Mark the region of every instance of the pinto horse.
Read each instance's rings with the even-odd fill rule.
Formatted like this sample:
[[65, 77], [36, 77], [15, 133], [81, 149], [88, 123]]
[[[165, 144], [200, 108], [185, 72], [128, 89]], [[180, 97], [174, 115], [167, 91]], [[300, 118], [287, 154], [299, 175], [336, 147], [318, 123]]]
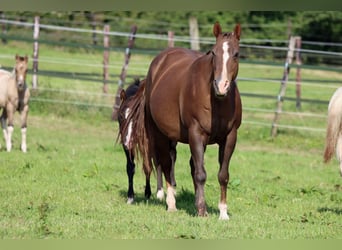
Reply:
[[334, 93], [330, 100], [328, 108], [328, 116], [326, 136], [326, 141], [324, 155], [324, 162], [330, 161], [335, 151], [336, 152], [336, 156], [339, 162], [340, 166], [340, 173], [342, 177], [342, 87], [339, 87]]
[[172, 142], [178, 142], [189, 144], [191, 155], [190, 164], [195, 193], [195, 204], [199, 216], [207, 216], [207, 211], [204, 194], [204, 188], [206, 180], [206, 171], [204, 165], [204, 154], [208, 144], [219, 144], [218, 159], [219, 163], [218, 180], [221, 192], [218, 206], [220, 214], [219, 218], [225, 220], [229, 219], [227, 211], [227, 187], [229, 180], [229, 163], [235, 148], [237, 137], [237, 131], [241, 123], [242, 107], [240, 96], [236, 82], [239, 63], [239, 44], [241, 29], [238, 23], [233, 32], [223, 32], [220, 25], [217, 21], [213, 27], [213, 33], [216, 38], [216, 42], [210, 51], [204, 54], [199, 52], [183, 48], [170, 48], [163, 51], [154, 58], [150, 65], [143, 92], [136, 95], [137, 108], [133, 111], [128, 119], [137, 120], [133, 127], [133, 135], [135, 144], [143, 158], [144, 166], [149, 168], [162, 167], [167, 187], [166, 203], [169, 211], [176, 211], [175, 190], [171, 180], [172, 166], [172, 160], [169, 153], [171, 149]]
[[0, 118], [1, 124], [3, 131], [4, 138], [6, 142], [6, 148], [9, 153], [12, 147], [12, 136], [14, 128], [13, 121], [15, 112], [18, 111], [21, 115], [21, 149], [23, 152], [27, 152], [26, 138], [27, 122], [27, 118], [29, 109], [29, 105], [30, 92], [26, 84], [26, 77], [28, 66], [28, 58], [26, 55], [25, 57], [16, 55], [15, 58], [16, 63], [14, 69], [12, 73], [4, 70], [0, 70], [0, 106], [3, 110], [2, 114]]
[[[132, 122], [127, 124], [128, 128], [124, 133], [123, 127], [130, 112], [132, 108], [132, 100], [133, 96], [138, 92], [139, 86], [144, 84], [146, 80], [140, 81], [139, 79], [135, 79], [135, 80], [132, 84], [128, 86], [126, 90], [121, 90], [120, 95], [121, 102], [118, 113], [119, 130], [119, 134], [126, 158], [126, 170], [128, 178], [127, 204], [132, 204], [134, 201], [134, 195], [135, 197], [133, 181], [135, 172], [135, 153], [132, 147], [131, 137], [132, 131]], [[159, 200], [163, 200], [164, 196], [162, 174], [161, 168], [157, 168], [157, 197]], [[151, 195], [150, 177], [151, 173], [147, 168], [143, 167], [145, 174], [146, 179], [145, 190], [145, 196], [148, 200]], [[173, 162], [173, 167], [176, 159], [176, 151], [174, 146], [170, 152]], [[176, 186], [174, 175], [172, 173], [172, 185]]]

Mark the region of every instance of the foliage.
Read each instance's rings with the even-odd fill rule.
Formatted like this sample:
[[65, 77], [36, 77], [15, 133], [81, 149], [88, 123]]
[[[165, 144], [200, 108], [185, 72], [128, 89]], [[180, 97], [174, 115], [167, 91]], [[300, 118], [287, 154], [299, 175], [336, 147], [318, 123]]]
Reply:
[[[218, 20], [227, 31], [232, 30], [236, 23], [242, 23], [242, 41], [247, 44], [250, 39], [262, 39], [259, 45], [285, 46], [283, 42], [287, 42], [289, 34], [301, 36], [303, 41], [341, 43], [342, 25], [342, 12], [336, 11], [147, 11], [122, 11], [88, 12], [73, 11], [65, 12], [55, 11], [53, 12], [5, 12], [5, 17], [23, 21], [33, 21], [33, 15], [39, 15], [42, 23], [62, 26], [102, 30], [104, 24], [110, 24], [112, 31], [129, 32], [132, 25], [138, 25], [138, 34], [154, 34], [167, 36], [168, 31], [173, 31], [176, 36], [189, 36], [189, 17], [197, 17], [200, 38], [212, 38], [212, 24]], [[80, 41], [88, 40], [86, 46], [102, 46], [101, 36], [97, 36], [93, 45], [89, 44], [91, 34], [79, 34], [67, 35], [60, 31], [42, 30], [40, 39], [67, 44], [75, 47], [80, 46]], [[147, 49], [160, 50], [165, 48], [166, 42], [162, 40], [144, 39], [136, 39], [135, 49]], [[31, 31], [24, 28], [16, 28], [11, 26], [8, 34], [2, 36], [19, 36], [25, 39], [32, 39]], [[330, 57], [321, 59], [314, 55], [307, 55], [302, 58], [309, 63], [321, 63], [336, 64], [340, 61]], [[302, 48], [307, 49], [325, 50], [338, 52], [342, 50], [342, 46], [335, 46], [303, 44]], [[111, 39], [111, 47], [116, 48], [124, 48], [127, 44], [126, 37], [117, 36]], [[246, 58], [260, 57], [257, 51], [250, 49], [241, 54]], [[276, 53], [262, 56], [276, 59], [280, 56]], [[201, 50], [207, 51], [211, 46], [207, 44], [202, 44]], [[176, 42], [176, 46], [187, 47], [189, 43]], [[15, 30], [21, 30], [20, 35]]]

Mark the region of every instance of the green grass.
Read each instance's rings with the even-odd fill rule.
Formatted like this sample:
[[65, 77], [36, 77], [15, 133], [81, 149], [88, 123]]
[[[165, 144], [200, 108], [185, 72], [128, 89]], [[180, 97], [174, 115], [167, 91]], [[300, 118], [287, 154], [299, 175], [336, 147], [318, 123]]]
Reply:
[[[219, 187], [217, 181], [217, 150], [215, 146], [209, 146], [206, 155], [206, 167], [208, 175], [205, 189], [209, 216], [205, 218], [197, 218], [195, 209], [192, 182], [188, 165], [189, 151], [186, 145], [179, 145], [176, 169], [178, 212], [168, 213], [163, 202], [156, 201], [155, 194], [149, 202], [143, 198], [144, 178], [140, 168], [136, 171], [135, 184], [137, 199], [134, 205], [126, 205], [127, 178], [125, 171], [125, 159], [120, 145], [115, 144], [117, 125], [109, 121], [102, 123], [89, 124], [85, 121], [61, 118], [50, 115], [46, 117], [31, 116], [28, 140], [28, 154], [21, 153], [18, 148], [19, 138], [17, 130], [14, 139], [14, 149], [10, 154], [2, 150], [0, 178], [1, 187], [0, 238], [31, 239], [38, 238], [93, 239], [172, 238], [205, 238], [209, 239], [228, 238], [275, 238], [288, 239], [301, 238], [310, 239], [340, 238], [342, 234], [341, 206], [342, 196], [341, 180], [338, 174], [336, 161], [326, 166], [322, 163], [321, 150], [322, 145], [312, 145], [314, 140], [301, 136], [281, 135], [275, 140], [258, 140], [245, 135], [248, 128], [242, 126], [236, 151], [232, 159], [230, 171], [231, 177], [228, 194], [230, 221], [218, 221], [218, 211]], [[156, 188], [154, 176], [151, 183], [154, 192]]]
[[[16, 118], [12, 152], [7, 153], [1, 139], [0, 163], [0, 238], [9, 239], [168, 239], [342, 239], [342, 186], [336, 159], [326, 165], [322, 162], [325, 131], [313, 132], [302, 130], [280, 129], [277, 138], [269, 138], [273, 113], [260, 113], [244, 110], [244, 119], [262, 121], [270, 126], [255, 126], [249, 123], [243, 123], [240, 129], [236, 149], [231, 161], [228, 197], [230, 221], [219, 221], [218, 201], [219, 197], [217, 150], [217, 146], [208, 146], [205, 158], [207, 174], [205, 193], [209, 216], [205, 218], [197, 218], [194, 202], [194, 194], [189, 165], [189, 150], [187, 145], [179, 144], [176, 166], [178, 212], [168, 213], [164, 202], [158, 201], [155, 196], [156, 186], [155, 176], [152, 180], [153, 197], [147, 202], [144, 197], [144, 174], [139, 166], [136, 172], [135, 180], [136, 202], [132, 205], [126, 205], [127, 182], [124, 153], [120, 145], [115, 143], [118, 125], [110, 120], [112, 99], [101, 95], [95, 97], [84, 94], [60, 93], [46, 90], [34, 93], [33, 97], [75, 102], [104, 103], [110, 107], [98, 107], [65, 103], [51, 103], [32, 101], [28, 124], [28, 151], [26, 155], [19, 151], [20, 136], [19, 115]], [[80, 82], [76, 80], [40, 77], [40, 87], [64, 89], [69, 86], [73, 90], [101, 93], [101, 84]], [[282, 78], [282, 68], [241, 64], [239, 77]], [[241, 81], [239, 87], [241, 92], [278, 94], [279, 84]], [[325, 128], [325, 118], [302, 117], [298, 119], [283, 115], [280, 122], [287, 123], [292, 119], [294, 123], [321, 128]], [[275, 101], [257, 98], [242, 97], [244, 107], [275, 109]], [[334, 88], [306, 87], [302, 94], [310, 98], [320, 97], [328, 101]], [[311, 78], [317, 80], [342, 79], [341, 74], [335, 74], [303, 70], [303, 80]], [[71, 54], [59, 49], [50, 48], [49, 53], [57, 57], [86, 58], [94, 54]], [[302, 112], [326, 113], [326, 105], [303, 105]], [[284, 108], [289, 111], [296, 111], [293, 103], [285, 103]], [[148, 65], [149, 57], [136, 59], [131, 60]], [[294, 87], [289, 85], [288, 96], [294, 96]], [[69, 71], [79, 72], [77, 67], [68, 67]], [[115, 93], [117, 86], [111, 86], [111, 93]], [[123, 63], [119, 53], [116, 60]]]

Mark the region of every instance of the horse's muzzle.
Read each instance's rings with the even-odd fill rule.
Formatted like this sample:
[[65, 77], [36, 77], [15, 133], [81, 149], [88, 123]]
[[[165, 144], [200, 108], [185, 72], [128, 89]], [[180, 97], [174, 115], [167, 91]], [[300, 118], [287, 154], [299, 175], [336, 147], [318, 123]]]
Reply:
[[23, 81], [18, 81], [17, 84], [18, 89], [22, 90], [23, 89], [25, 88], [25, 82]]
[[220, 79], [218, 80], [215, 79], [213, 84], [214, 84], [215, 93], [217, 97], [222, 97], [226, 96], [229, 90], [230, 84], [231, 83], [227, 80], [224, 80], [226, 81]]

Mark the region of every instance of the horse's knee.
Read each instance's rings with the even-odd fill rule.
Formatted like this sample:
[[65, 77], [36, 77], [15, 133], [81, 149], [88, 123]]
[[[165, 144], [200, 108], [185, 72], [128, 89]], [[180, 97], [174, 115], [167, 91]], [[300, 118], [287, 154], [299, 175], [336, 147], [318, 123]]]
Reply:
[[229, 173], [226, 171], [220, 171], [218, 174], [218, 180], [221, 185], [227, 185], [229, 181]]
[[194, 177], [197, 184], [204, 185], [206, 181], [206, 176], [207, 178], [206, 173], [204, 169], [196, 172], [195, 170], [195, 174]]

